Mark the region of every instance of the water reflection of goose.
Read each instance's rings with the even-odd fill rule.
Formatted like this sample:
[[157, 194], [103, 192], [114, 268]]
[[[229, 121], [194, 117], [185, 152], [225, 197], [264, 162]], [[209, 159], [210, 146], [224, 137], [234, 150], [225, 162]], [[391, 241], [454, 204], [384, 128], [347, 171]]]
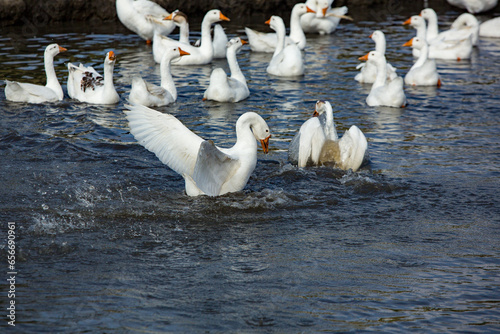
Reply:
[[62, 88], [57, 78], [54, 67], [54, 57], [61, 52], [66, 51], [66, 49], [56, 44], [51, 44], [46, 47], [44, 54], [44, 63], [47, 81], [45, 86], [28, 83], [20, 83], [18, 82], [5, 80], [6, 83], [5, 92], [6, 99], [10, 101], [19, 102], [38, 103], [59, 101], [63, 99], [64, 95]]
[[270, 130], [263, 118], [254, 112], [245, 112], [236, 123], [236, 133], [237, 139], [235, 145], [230, 148], [219, 148], [210, 140], [204, 140], [192, 132], [176, 118], [169, 114], [164, 114], [144, 106], [136, 105], [127, 107], [125, 111], [130, 126], [131, 132], [139, 143], [152, 152], [164, 163], [184, 177], [186, 192], [189, 196], [207, 195], [216, 196], [231, 192], [237, 192], [244, 188], [257, 163], [257, 148], [256, 139], [260, 141], [264, 152], [267, 153], [270, 135]]

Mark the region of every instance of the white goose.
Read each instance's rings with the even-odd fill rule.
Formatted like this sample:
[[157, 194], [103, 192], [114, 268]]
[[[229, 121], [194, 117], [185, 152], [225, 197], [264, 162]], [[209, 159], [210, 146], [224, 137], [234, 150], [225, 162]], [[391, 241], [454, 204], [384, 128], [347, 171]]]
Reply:
[[227, 46], [227, 59], [231, 75], [229, 78], [222, 68], [215, 68], [211, 74], [209, 87], [207, 89], [204, 94], [203, 100], [212, 100], [222, 102], [238, 102], [247, 98], [250, 93], [244, 76], [237, 62], [236, 54], [241, 48], [247, 42], [238, 37], [230, 40]]
[[409, 41], [402, 45], [405, 46], [410, 46], [414, 48], [418, 48], [420, 51], [420, 56], [414, 64], [406, 75], [404, 79], [405, 84], [409, 85], [418, 86], [434, 86], [441, 87], [441, 82], [436, 66], [436, 62], [432, 59], [428, 59], [428, 46], [425, 40], [423, 40], [417, 37], [414, 37]]
[[366, 100], [367, 104], [371, 106], [406, 107], [406, 97], [403, 88], [403, 78], [398, 77], [387, 83], [386, 74], [386, 63], [385, 56], [376, 51], [372, 51], [363, 56], [358, 59], [361, 60], [374, 63], [377, 68], [377, 77]]
[[447, 0], [449, 4], [465, 9], [470, 13], [474, 14], [484, 12], [489, 10], [493, 8], [497, 5], [498, 0]]
[[[455, 60], [468, 59], [471, 57], [473, 48], [472, 37], [470, 34], [468, 37], [461, 40], [442, 40], [434, 39], [432, 43], [429, 43], [429, 58], [434, 59], [440, 59]], [[427, 32], [425, 21], [423, 17], [419, 16], [412, 16], [402, 24], [410, 25], [416, 29], [418, 38], [426, 40]], [[419, 57], [420, 51], [414, 47], [413, 54], [415, 57]]]
[[257, 139], [261, 143], [264, 153], [268, 153], [269, 138], [271, 137], [269, 128], [263, 118], [254, 112], [248, 112], [241, 115], [236, 123], [236, 144], [230, 148], [219, 148], [210, 140], [204, 140], [191, 131], [172, 115], [162, 113], [141, 105], [134, 106], [127, 106], [128, 110], [124, 110], [126, 114], [132, 134], [140, 144], [153, 153], [165, 164], [184, 177], [186, 193], [190, 196], [206, 195], [215, 196], [240, 191], [244, 188], [257, 163]]
[[[356, 67], [357, 69], [361, 68], [360, 72], [355, 76], [355, 80], [361, 83], [372, 83], [376, 80], [377, 70], [373, 63], [361, 63]], [[376, 30], [369, 36], [375, 43], [375, 50], [380, 53], [385, 55], [386, 47], [386, 41], [384, 33], [380, 30]], [[393, 66], [387, 63], [387, 80], [392, 80], [397, 77], [396, 70]]]
[[271, 60], [267, 68], [267, 73], [278, 76], [298, 76], [304, 74], [304, 65], [301, 51], [296, 44], [289, 44], [285, 46], [285, 36], [286, 32], [284, 23], [281, 17], [277, 16], [272, 16], [265, 24], [269, 24], [272, 29], [276, 31], [277, 38], [276, 48]]
[[6, 84], [5, 89], [5, 95], [7, 100], [17, 102], [39, 103], [61, 101], [64, 96], [62, 88], [57, 78], [54, 67], [54, 57], [61, 52], [67, 51], [68, 50], [56, 44], [51, 44], [46, 47], [44, 54], [44, 64], [46, 75], [46, 84], [45, 86], [28, 83], [22, 83], [14, 81], [5, 80]]
[[484, 22], [480, 24], [479, 32], [479, 36], [484, 37], [500, 38], [500, 17], [496, 17], [496, 18], [491, 19]]
[[450, 29], [439, 33], [437, 14], [432, 8], [426, 8], [419, 13], [427, 22], [426, 37], [427, 41], [430, 45], [448, 42], [456, 42], [471, 37], [473, 45], [477, 45], [479, 34], [479, 22], [474, 16], [468, 13], [464, 13], [457, 17], [457, 18], [452, 24]]
[[161, 80], [161, 85], [159, 86], [148, 83], [142, 77], [134, 77], [132, 80], [132, 85], [129, 97], [129, 101], [134, 104], [141, 104], [147, 106], [163, 106], [175, 102], [177, 98], [177, 91], [171, 73], [170, 64], [172, 60], [182, 56], [189, 55], [188, 53], [177, 47], [173, 48], [168, 48], [165, 52], [160, 66]]
[[103, 75], [100, 75], [92, 66], [86, 67], [81, 64], [78, 67], [72, 63], [68, 63], [68, 78], [67, 83], [68, 95], [72, 98], [84, 102], [95, 104], [111, 104], [118, 103], [120, 98], [114, 86], [113, 79], [113, 73], [114, 65], [116, 61], [116, 57], [113, 51], [109, 51], [106, 55], [104, 62], [104, 66]]
[[289, 147], [289, 160], [293, 163], [297, 163], [298, 167], [304, 167], [309, 164], [318, 165], [333, 165], [341, 169], [357, 171], [362, 165], [367, 158], [367, 142], [366, 138], [360, 129], [356, 126], [352, 125], [349, 130], [344, 133], [343, 137], [339, 140], [335, 127], [332, 108], [330, 103], [326, 101], [317, 101], [314, 116], [305, 122], [292, 140]]
[[330, 8], [334, 0], [307, 0], [306, 5], [316, 12], [316, 14], [310, 13], [303, 15], [300, 20], [300, 23], [305, 33], [318, 33], [322, 35], [326, 34], [330, 34], [335, 31], [339, 24], [341, 18], [351, 20], [353, 19], [346, 15], [349, 9], [345, 6], [336, 8]]
[[[289, 44], [296, 43], [301, 51], [306, 47], [306, 37], [300, 23], [300, 17], [307, 13], [316, 13], [303, 3], [298, 3], [294, 5], [291, 13], [290, 22], [290, 35], [285, 37], [285, 43]], [[245, 26], [245, 30], [252, 51], [257, 52], [262, 52], [273, 53], [275, 49], [278, 38], [276, 33], [265, 33], [256, 31]]]
[[[227, 35], [225, 34], [224, 30], [220, 24], [215, 24], [213, 30], [213, 40], [212, 42], [214, 50], [214, 59], [225, 58], [226, 54], [226, 45], [228, 41]], [[165, 20], [173, 20], [175, 24], [179, 27], [179, 42], [187, 44], [190, 44], [189, 37], [189, 25], [188, 20], [186, 15], [178, 10], [175, 11], [165, 18]], [[195, 46], [199, 46], [201, 40], [196, 41]]]
[[155, 2], [147, 0], [116, 0], [116, 9], [119, 20], [130, 30], [134, 32], [149, 43], [152, 41], [155, 29], [158, 29], [161, 34], [168, 35], [175, 29], [175, 24], [170, 21], [163, 21], [164, 17], [169, 15], [168, 11], [167, 11]]
[[[229, 21], [229, 19], [221, 13], [219, 9], [215, 9], [207, 12], [202, 21], [201, 28], [201, 43], [199, 47], [193, 46], [187, 43], [182, 43], [167, 37], [162, 37], [162, 43], [153, 42], [153, 51], [155, 62], [161, 62], [161, 58], [165, 47], [180, 47], [191, 55], [185, 56], [174, 62], [171, 64], [178, 65], [201, 65], [210, 63], [214, 56], [214, 49], [211, 34], [211, 24], [221, 21]], [[158, 36], [155, 33], [155, 41]], [[158, 47], [154, 47], [156, 43]]]

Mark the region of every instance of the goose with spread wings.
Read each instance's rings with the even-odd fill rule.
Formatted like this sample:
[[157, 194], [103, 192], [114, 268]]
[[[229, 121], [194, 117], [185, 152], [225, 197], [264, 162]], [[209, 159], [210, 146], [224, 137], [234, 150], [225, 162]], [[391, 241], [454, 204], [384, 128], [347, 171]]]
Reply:
[[173, 170], [183, 176], [187, 195], [192, 196], [204, 195], [217, 196], [232, 192], [241, 191], [245, 186], [257, 163], [257, 139], [261, 143], [264, 153], [268, 153], [269, 140], [271, 136], [269, 128], [263, 118], [255, 112], [247, 112], [240, 116], [236, 123], [236, 144], [230, 148], [221, 148], [215, 145], [213, 141], [203, 139], [194, 133], [172, 115], [160, 112], [141, 105], [127, 105], [124, 111], [128, 120], [131, 133], [140, 144], [153, 153], [165, 164]]

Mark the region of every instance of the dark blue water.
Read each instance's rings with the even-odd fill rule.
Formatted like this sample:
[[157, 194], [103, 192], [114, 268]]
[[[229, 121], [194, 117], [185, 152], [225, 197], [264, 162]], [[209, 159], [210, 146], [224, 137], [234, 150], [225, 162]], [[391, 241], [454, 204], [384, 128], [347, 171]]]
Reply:
[[[239, 55], [239, 62], [247, 78], [251, 94], [248, 99], [235, 105], [201, 101], [212, 68], [226, 65], [223, 60], [204, 67], [172, 68], [180, 97], [174, 105], [157, 109], [174, 114], [199, 135], [225, 147], [234, 143], [234, 124], [243, 111], [256, 111], [266, 119], [273, 135], [268, 156], [259, 151], [257, 167], [243, 191], [215, 198], [185, 196], [183, 179], [163, 164], [130, 136], [123, 110], [132, 75], [140, 74], [151, 82], [159, 83], [159, 66], [154, 63], [149, 46], [120, 26], [39, 27], [35, 37], [13, 27], [0, 33], [0, 78], [44, 84], [42, 52], [47, 44], [57, 42], [69, 50], [56, 58], [56, 71], [65, 90], [68, 62], [85, 62], [100, 71], [106, 50], [116, 52], [115, 84], [123, 100], [116, 106], [93, 106], [69, 100], [41, 106], [7, 102], [0, 91], [0, 208], [1, 234], [2, 328], [12, 327], [7, 324], [7, 222], [16, 223], [16, 327], [11, 329], [21, 333], [88, 332], [279, 332], [491, 332], [500, 331], [500, 207], [498, 200], [500, 168], [500, 67], [500, 40], [482, 38], [470, 61], [437, 62], [444, 86], [440, 88], [405, 88], [409, 104], [405, 109], [368, 107], [364, 102], [370, 88], [354, 81], [358, 58], [375, 47], [369, 36], [374, 29], [383, 29], [387, 38], [387, 58], [403, 76], [412, 64], [411, 50], [400, 46], [414, 35], [414, 31], [400, 25], [412, 12], [387, 12], [383, 21], [372, 15], [353, 23], [345, 22], [333, 36], [308, 36], [305, 77], [296, 79], [270, 78], [265, 71], [271, 55], [253, 54], [246, 47]], [[310, 117], [317, 99], [331, 101], [340, 135], [354, 123], [367, 135], [371, 164], [355, 174], [326, 168], [298, 169], [287, 162], [287, 146], [300, 125]], [[449, 25], [459, 12], [439, 13], [443, 28]], [[236, 19], [227, 28], [228, 36], [244, 35]], [[253, 22], [253, 28], [267, 29], [263, 23]]]

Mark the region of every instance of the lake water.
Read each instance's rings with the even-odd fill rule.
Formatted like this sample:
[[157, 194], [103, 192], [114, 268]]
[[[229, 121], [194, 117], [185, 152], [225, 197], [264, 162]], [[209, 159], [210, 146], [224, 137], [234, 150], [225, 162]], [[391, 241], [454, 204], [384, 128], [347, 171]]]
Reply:
[[[309, 35], [305, 52], [306, 74], [302, 78], [284, 79], [268, 76], [265, 70], [271, 55], [253, 53], [245, 46], [238, 56], [252, 95], [236, 105], [201, 101], [213, 67], [228, 67], [222, 59], [206, 66], [172, 67], [179, 94], [176, 104], [156, 109], [174, 114], [192, 130], [224, 147], [234, 143], [234, 124], [241, 113], [255, 110], [271, 127], [270, 154], [264, 155], [259, 147], [258, 164], [244, 191], [215, 198], [185, 196], [183, 179], [136, 142], [130, 134], [123, 111], [132, 76], [139, 74], [152, 82], [159, 83], [159, 66], [153, 62], [151, 47], [116, 23], [96, 26], [17, 27], [2, 30], [0, 37], [0, 78], [45, 84], [42, 54], [46, 45], [55, 41], [69, 50], [55, 57], [56, 72], [66, 91], [67, 62], [91, 64], [101, 73], [105, 53], [113, 49], [117, 56], [114, 81], [122, 100], [118, 105], [98, 106], [75, 102], [67, 97], [62, 102], [43, 105], [10, 103], [0, 91], [0, 185], [1, 257], [7, 259], [7, 222], [16, 222], [16, 328], [10, 328], [21, 333], [62, 332], [178, 332], [305, 333], [330, 332], [494, 332], [500, 330], [500, 206], [498, 200], [500, 168], [500, 39], [481, 39], [470, 61], [437, 61], [443, 84], [441, 88], [405, 88], [409, 104], [405, 109], [369, 107], [364, 103], [370, 87], [355, 82], [357, 59], [375, 47], [369, 36], [376, 28], [387, 34], [387, 59], [403, 76], [412, 65], [411, 49], [400, 46], [414, 36], [414, 30], [400, 24], [415, 11], [384, 12], [384, 20], [368, 14], [352, 23], [343, 21], [340, 29], [330, 36]], [[302, 123], [311, 116], [317, 99], [331, 101], [339, 135], [355, 123], [366, 134], [371, 163], [356, 174], [324, 167], [299, 169], [287, 162], [288, 144]], [[2, 328], [7, 328], [7, 264], [2, 258]], [[226, 25], [228, 36], [244, 36], [243, 27], [236, 18]], [[440, 12], [441, 28], [447, 28], [460, 11]], [[269, 30], [261, 21], [250, 23], [254, 29]]]

